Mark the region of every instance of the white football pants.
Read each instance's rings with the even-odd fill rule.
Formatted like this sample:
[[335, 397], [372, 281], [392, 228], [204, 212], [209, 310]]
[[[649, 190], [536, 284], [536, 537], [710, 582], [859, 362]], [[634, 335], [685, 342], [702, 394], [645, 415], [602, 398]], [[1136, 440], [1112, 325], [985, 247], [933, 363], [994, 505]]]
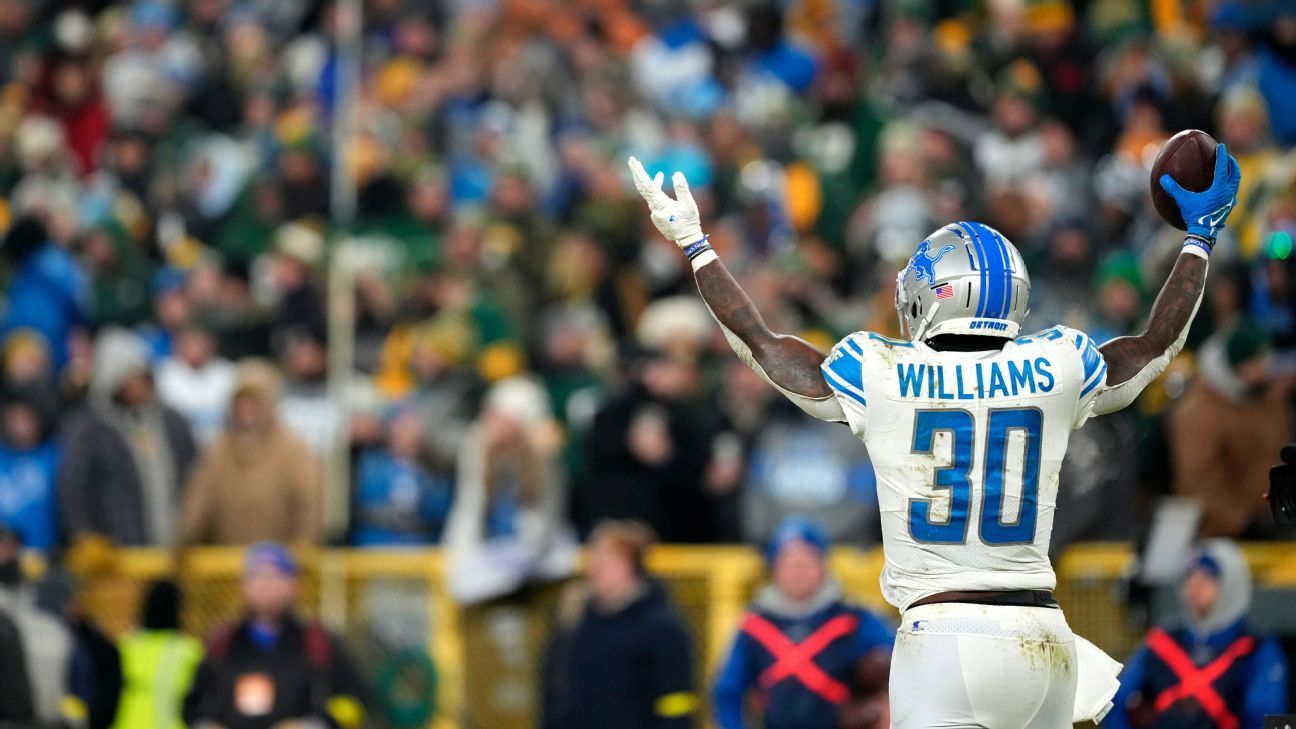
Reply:
[[956, 603], [941, 603], [912, 608], [904, 612], [897, 636], [890, 673], [890, 713], [892, 729], [963, 728], [1006, 729], [1067, 729], [1071, 728], [1078, 673], [1075, 639], [1060, 609], [1037, 607], [997, 606]]

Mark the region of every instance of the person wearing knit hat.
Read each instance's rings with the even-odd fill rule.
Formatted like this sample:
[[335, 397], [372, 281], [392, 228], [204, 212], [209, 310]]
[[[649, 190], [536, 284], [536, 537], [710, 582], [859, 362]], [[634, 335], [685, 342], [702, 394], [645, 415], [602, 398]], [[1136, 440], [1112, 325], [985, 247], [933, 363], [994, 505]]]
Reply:
[[363, 723], [365, 687], [342, 642], [317, 622], [298, 615], [294, 607], [299, 594], [301, 570], [298, 561], [284, 544], [264, 540], [246, 548], [241, 586], [244, 612], [240, 620], [216, 630], [208, 640], [206, 654], [198, 668], [185, 707], [185, 719], [190, 726], [220, 726], [232, 729], [255, 729], [275, 726], [332, 727], [356, 729]]
[[1289, 408], [1282, 379], [1274, 376], [1271, 346], [1264, 330], [1246, 315], [1238, 315], [1232, 323], [1207, 339], [1198, 350], [1198, 374], [1169, 417], [1169, 442], [1175, 476], [1174, 492], [1199, 499], [1203, 506], [1201, 530], [1203, 536], [1239, 537], [1245, 534], [1263, 536], [1274, 528], [1268, 517], [1268, 509], [1262, 497], [1268, 490], [1268, 470], [1286, 439]]
[[1246, 621], [1252, 598], [1252, 576], [1242, 551], [1231, 540], [1213, 539], [1203, 542], [1187, 560], [1179, 586], [1180, 616], [1177, 625], [1153, 628], [1127, 663], [1120, 677], [1121, 687], [1113, 700], [1114, 708], [1103, 721], [1103, 726], [1121, 729], [1137, 726], [1180, 727], [1261, 727], [1266, 715], [1286, 713], [1288, 670], [1281, 646], [1275, 638], [1257, 632]]
[[529, 583], [553, 582], [571, 575], [576, 568], [577, 546], [574, 530], [566, 523], [564, 475], [559, 459], [560, 438], [547, 393], [537, 381], [528, 377], [514, 377], [497, 382], [485, 395], [482, 412], [463, 437], [458, 462], [455, 495], [446, 526], [444, 542], [449, 560], [449, 591], [460, 603], [473, 604], [510, 595]]
[[768, 729], [789, 729], [812, 726], [885, 727], [888, 722], [886, 687], [894, 629], [873, 613], [845, 601], [840, 584], [827, 573], [829, 540], [823, 528], [809, 519], [793, 515], [779, 524], [766, 544], [765, 555], [770, 578], [749, 607], [713, 688], [717, 722], [722, 729], [742, 729], [745, 699], [749, 693], [759, 693], [763, 725]]
[[784, 548], [799, 543], [807, 546], [817, 553], [820, 560], [825, 559], [829, 548], [827, 533], [816, 523], [803, 517], [791, 516], [780, 523], [767, 542], [764, 552], [767, 564], [772, 570], [777, 563], [779, 557]]

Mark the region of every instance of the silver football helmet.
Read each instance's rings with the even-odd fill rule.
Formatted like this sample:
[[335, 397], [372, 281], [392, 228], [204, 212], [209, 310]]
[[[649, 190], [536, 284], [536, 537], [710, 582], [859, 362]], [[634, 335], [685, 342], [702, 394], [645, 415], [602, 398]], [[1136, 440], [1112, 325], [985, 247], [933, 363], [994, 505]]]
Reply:
[[904, 335], [912, 341], [922, 341], [941, 334], [966, 334], [1017, 338], [1021, 323], [1028, 313], [1030, 282], [1022, 257], [1013, 244], [993, 228], [977, 222], [959, 222], [942, 227], [920, 243], [909, 263], [897, 276], [895, 304]]

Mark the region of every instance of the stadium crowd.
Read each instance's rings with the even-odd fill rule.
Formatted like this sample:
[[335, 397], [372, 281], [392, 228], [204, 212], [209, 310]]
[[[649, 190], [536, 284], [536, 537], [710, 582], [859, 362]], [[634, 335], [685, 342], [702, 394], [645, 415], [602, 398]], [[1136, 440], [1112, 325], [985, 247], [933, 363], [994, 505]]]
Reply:
[[[694, 297], [686, 267], [641, 215], [622, 163], [629, 152], [696, 181], [717, 247], [776, 324], [825, 345], [857, 327], [894, 331], [890, 282], [916, 240], [945, 220], [983, 218], [1020, 245], [1034, 273], [1033, 320], [1042, 327], [1063, 320], [1103, 340], [1138, 327], [1177, 237], [1149, 209], [1147, 164], [1169, 132], [1192, 125], [1212, 130], [1241, 161], [1245, 185], [1189, 353], [1130, 415], [1093, 422], [1071, 450], [1056, 540], [1133, 536], [1156, 495], [1176, 491], [1205, 501], [1205, 535], [1261, 536], [1263, 472], [1289, 433], [1294, 205], [1290, 87], [1296, 83], [1296, 17], [1273, 4], [1148, 9], [1122, 2], [1060, 3], [791, 2], [779, 4], [581, 2], [367, 3], [357, 141], [343, 154], [328, 143], [336, 104], [335, 10], [329, 2], [2, 2], [4, 92], [0, 122], [6, 308], [3, 316], [4, 448], [0, 462], [0, 518], [42, 551], [97, 536], [122, 545], [335, 541], [480, 545], [525, 523], [572, 522], [581, 535], [600, 517], [638, 517], [671, 542], [762, 541], [789, 512], [822, 518], [836, 541], [876, 541], [871, 467], [846, 430], [801, 419], [732, 359]], [[348, 403], [329, 398], [326, 271], [330, 250], [342, 236], [361, 239], [366, 261], [356, 279], [357, 347]], [[320, 457], [348, 442], [355, 454], [352, 520], [346, 533], [320, 533]], [[359, 204], [349, 226], [330, 217], [329, 171], [341, 164], [356, 177]], [[451, 530], [457, 494], [466, 512]], [[549, 523], [532, 542], [566, 529]]]
[[[580, 542], [601, 519], [638, 519], [669, 543], [766, 542], [789, 515], [812, 517], [835, 543], [871, 545], [879, 539], [872, 468], [849, 430], [805, 418], [735, 360], [695, 293], [687, 264], [650, 226], [624, 165], [633, 153], [653, 171], [686, 172], [717, 250], [771, 323], [826, 348], [857, 328], [895, 335], [893, 280], [922, 236], [950, 220], [982, 219], [1018, 244], [1033, 276], [1031, 324], [1068, 323], [1101, 341], [1137, 329], [1178, 247], [1179, 233], [1158, 220], [1149, 197], [1149, 167], [1161, 143], [1180, 128], [1208, 129], [1239, 160], [1244, 181], [1185, 354], [1128, 412], [1092, 421], [1072, 439], [1059, 496], [1054, 549], [1080, 539], [1139, 539], [1161, 495], [1192, 495], [1203, 503], [1202, 537], [1279, 537], [1261, 497], [1280, 444], [1290, 440], [1296, 353], [1296, 5], [1288, 2], [851, 0], [366, 0], [357, 135], [345, 150], [331, 144], [339, 109], [338, 8], [326, 0], [0, 0], [0, 251], [5, 277], [0, 318], [0, 521], [30, 550], [83, 567], [109, 547], [256, 543], [448, 546], [451, 590], [466, 604], [506, 595], [533, 579], [572, 575]], [[344, 297], [356, 305], [355, 354], [341, 402], [329, 388], [330, 314]], [[339, 446], [352, 450], [349, 524], [324, 530], [324, 460]], [[351, 291], [329, 291], [329, 262], [343, 244], [361, 264]], [[333, 215], [330, 179], [340, 167], [356, 182], [354, 216]]]

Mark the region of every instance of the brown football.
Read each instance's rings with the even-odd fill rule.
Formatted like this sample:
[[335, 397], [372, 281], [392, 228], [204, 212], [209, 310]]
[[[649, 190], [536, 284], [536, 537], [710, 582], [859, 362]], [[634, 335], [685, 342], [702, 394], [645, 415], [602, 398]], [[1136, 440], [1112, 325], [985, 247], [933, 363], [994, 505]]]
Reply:
[[1181, 186], [1189, 191], [1200, 192], [1208, 189], [1213, 179], [1217, 142], [1208, 134], [1200, 130], [1191, 129], [1180, 132], [1169, 139], [1161, 148], [1152, 166], [1151, 173], [1151, 193], [1156, 210], [1167, 223], [1181, 230], [1188, 229], [1174, 200], [1161, 186], [1159, 180], [1162, 174], [1168, 174]]

